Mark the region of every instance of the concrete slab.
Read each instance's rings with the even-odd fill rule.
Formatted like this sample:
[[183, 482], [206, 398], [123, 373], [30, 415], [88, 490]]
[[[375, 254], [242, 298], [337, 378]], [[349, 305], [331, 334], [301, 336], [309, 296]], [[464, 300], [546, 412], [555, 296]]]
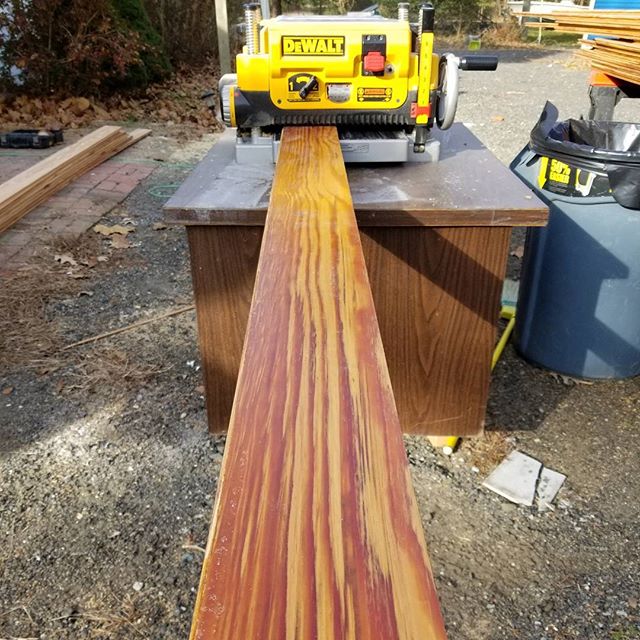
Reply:
[[566, 475], [544, 467], [541, 472], [538, 483], [536, 495], [537, 506], [541, 510], [545, 510], [551, 508], [551, 504], [564, 483], [566, 479]]
[[513, 451], [494, 470], [483, 483], [485, 487], [517, 504], [532, 506], [536, 495], [536, 489], [542, 466], [540, 462], [518, 451]]

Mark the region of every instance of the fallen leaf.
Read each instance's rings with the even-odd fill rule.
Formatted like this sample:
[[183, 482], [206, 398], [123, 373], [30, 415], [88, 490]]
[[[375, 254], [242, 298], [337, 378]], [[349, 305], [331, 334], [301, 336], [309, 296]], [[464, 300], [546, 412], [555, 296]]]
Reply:
[[77, 266], [77, 261], [69, 254], [57, 254], [54, 256], [54, 260], [62, 265], [67, 264], [73, 266]]
[[73, 100], [73, 104], [69, 106], [71, 106], [71, 110], [76, 116], [80, 116], [91, 107], [91, 102], [87, 98], [81, 97]]
[[14, 390], [14, 387], [5, 387], [2, 391], [2, 395], [7, 396], [11, 395]]
[[98, 258], [94, 256], [90, 256], [90, 257], [79, 260], [81, 264], [89, 268], [93, 268], [97, 265], [98, 261]]
[[135, 228], [131, 227], [127, 227], [120, 225], [106, 226], [108, 225], [98, 224], [93, 228], [95, 232], [105, 236], [111, 236], [115, 234], [126, 236], [127, 234], [135, 231]]
[[131, 247], [131, 244], [126, 236], [118, 235], [114, 235], [111, 239], [111, 244], [112, 248], [117, 249], [127, 249]]
[[524, 253], [524, 245], [520, 245], [517, 247], [512, 251], [511, 251], [510, 255], [516, 257], [520, 259], [523, 257]]
[[497, 122], [495, 123], [502, 122], [505, 120], [505, 117], [501, 115], [495, 115], [491, 117], [492, 122]]
[[165, 223], [161, 222], [157, 222], [153, 224], [153, 229], [156, 230], [163, 230], [167, 228], [167, 226]]

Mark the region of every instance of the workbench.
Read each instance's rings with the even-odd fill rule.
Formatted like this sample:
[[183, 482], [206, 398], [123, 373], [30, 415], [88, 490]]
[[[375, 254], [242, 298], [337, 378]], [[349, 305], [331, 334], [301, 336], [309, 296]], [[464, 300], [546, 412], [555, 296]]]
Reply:
[[[468, 436], [482, 433], [490, 379], [491, 358], [495, 342], [511, 228], [546, 225], [548, 210], [464, 125], [455, 124], [449, 131], [433, 131], [441, 143], [441, 161], [431, 164], [375, 165], [348, 165], [347, 172], [382, 337], [403, 431], [436, 436]], [[238, 165], [234, 159], [235, 130], [227, 130], [165, 206], [166, 221], [187, 227], [210, 431], [219, 433], [228, 427], [273, 176], [274, 165]]]

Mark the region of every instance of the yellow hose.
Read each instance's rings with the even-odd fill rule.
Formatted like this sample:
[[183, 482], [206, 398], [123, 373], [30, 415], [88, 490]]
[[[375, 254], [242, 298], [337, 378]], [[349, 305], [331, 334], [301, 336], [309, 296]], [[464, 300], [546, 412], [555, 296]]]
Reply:
[[515, 307], [511, 306], [503, 306], [501, 310], [500, 317], [509, 321], [497, 344], [492, 357], [491, 370], [493, 370], [499, 360], [512, 333], [515, 325]]

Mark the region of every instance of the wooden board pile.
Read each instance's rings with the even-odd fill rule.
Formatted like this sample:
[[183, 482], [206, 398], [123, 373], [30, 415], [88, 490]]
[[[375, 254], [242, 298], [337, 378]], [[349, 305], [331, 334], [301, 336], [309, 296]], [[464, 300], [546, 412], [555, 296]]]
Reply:
[[[571, 33], [596, 35], [595, 39], [585, 39], [581, 41], [583, 46], [578, 55], [589, 60], [592, 68], [617, 78], [640, 85], [640, 11], [626, 10], [612, 10], [610, 11], [555, 11], [545, 14], [533, 12], [522, 14], [526, 17], [547, 18], [552, 21], [543, 23], [544, 28]], [[539, 23], [530, 23], [526, 26], [539, 28]]]
[[602, 38], [596, 38], [582, 41], [585, 47], [578, 52], [579, 56], [589, 60], [593, 68], [606, 74], [635, 84], [640, 84], [640, 37], [637, 41], [617, 40]]
[[0, 185], [0, 234], [14, 224], [30, 211], [44, 202], [50, 197], [86, 172], [94, 168], [109, 158], [148, 135], [150, 131], [146, 129], [137, 129], [129, 132], [118, 126], [104, 126], [48, 157], [4, 183]]

